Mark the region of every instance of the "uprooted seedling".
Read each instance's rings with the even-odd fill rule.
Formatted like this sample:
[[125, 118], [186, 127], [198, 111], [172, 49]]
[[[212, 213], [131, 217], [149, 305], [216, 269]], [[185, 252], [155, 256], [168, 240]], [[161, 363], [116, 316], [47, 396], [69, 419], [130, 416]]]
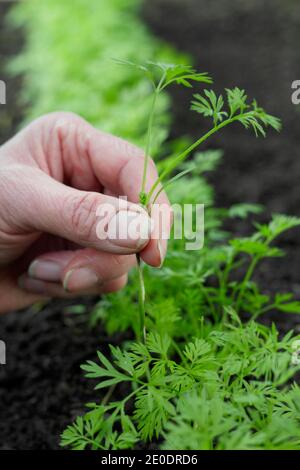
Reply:
[[[245, 92], [237, 87], [233, 89], [226, 89], [226, 95], [227, 107], [222, 95], [217, 96], [213, 90], [204, 89], [204, 95], [194, 94], [191, 104], [191, 110], [211, 119], [213, 123], [211, 129], [179, 153], [166, 157], [164, 168], [148, 192], [146, 192], [147, 171], [152, 147], [152, 138], [155, 121], [155, 108], [159, 94], [171, 85], [175, 84], [190, 88], [194, 82], [212, 84], [212, 78], [206, 73], [199, 73], [190, 66], [148, 62], [144, 64], [137, 64], [119, 59], [120, 64], [136, 68], [142, 72], [151, 83], [153, 97], [149, 117], [145, 148], [145, 159], [140, 194], [140, 202], [148, 211], [151, 216], [151, 204], [155, 203], [160, 193], [165, 187], [175, 183], [181, 177], [187, 174], [191, 169], [186, 169], [172, 176], [173, 172], [188, 158], [190, 154], [214, 134], [226, 126], [235, 122], [241, 123], [245, 128], [254, 130], [256, 136], [265, 136], [267, 126], [279, 131], [281, 127], [280, 119], [266, 113], [254, 99], [250, 105], [248, 102], [248, 98]], [[143, 276], [142, 265], [138, 254], [137, 261], [139, 276], [140, 335], [145, 340], [146, 335], [145, 326], [145, 286]]]

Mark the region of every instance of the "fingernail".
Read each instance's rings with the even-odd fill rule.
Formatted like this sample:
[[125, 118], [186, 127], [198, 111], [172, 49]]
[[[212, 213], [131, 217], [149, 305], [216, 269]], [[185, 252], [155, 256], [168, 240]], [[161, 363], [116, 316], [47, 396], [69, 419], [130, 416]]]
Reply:
[[96, 273], [92, 269], [83, 267], [85, 268], [76, 268], [67, 272], [64, 279], [63, 284], [64, 289], [68, 292], [81, 291], [94, 287], [99, 283], [99, 279]]
[[30, 278], [25, 275], [23, 275], [18, 278], [18, 285], [20, 288], [33, 293], [40, 294], [45, 294], [46, 292], [45, 287], [45, 283], [42, 281]]
[[146, 245], [150, 238], [152, 229], [151, 219], [146, 213], [122, 210], [113, 216], [108, 225], [107, 234], [109, 241], [115, 246], [139, 250]]
[[56, 282], [60, 281], [61, 277], [61, 273], [62, 269], [61, 269], [60, 265], [55, 262], [47, 260], [34, 260], [30, 265], [28, 269], [28, 273], [31, 278], [33, 278], [48, 281]]

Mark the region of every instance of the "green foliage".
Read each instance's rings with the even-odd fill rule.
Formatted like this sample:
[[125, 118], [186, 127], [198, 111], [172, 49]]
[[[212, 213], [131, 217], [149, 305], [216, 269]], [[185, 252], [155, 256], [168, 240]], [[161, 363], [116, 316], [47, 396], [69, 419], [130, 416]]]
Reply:
[[224, 117], [227, 117], [228, 115], [224, 110], [223, 112], [224, 100], [221, 94], [218, 98], [213, 90], [204, 90], [204, 94], [206, 95], [207, 99], [199, 94], [194, 94], [194, 100], [191, 105], [191, 109], [198, 112], [198, 113], [202, 114], [206, 117], [212, 117], [215, 126], [220, 122], [222, 122]]
[[269, 224], [262, 225], [256, 224], [257, 227], [262, 237], [269, 243], [277, 237], [287, 230], [294, 228], [299, 226], [299, 218], [291, 216], [281, 215], [276, 215]]
[[211, 117], [216, 128], [220, 122], [224, 126], [227, 120], [228, 123], [236, 121], [240, 122], [246, 129], [252, 128], [257, 136], [261, 135], [265, 137], [266, 133], [265, 128], [270, 126], [278, 132], [281, 128], [281, 123], [279, 119], [266, 113], [263, 108], [259, 107], [255, 99], [251, 104], [247, 104], [247, 96], [244, 90], [235, 87], [234, 89], [226, 89], [227, 95], [227, 101], [228, 109], [224, 110], [224, 99], [222, 95], [217, 96], [213, 90], [204, 90], [205, 97], [199, 94], [195, 94], [191, 105], [191, 109], [207, 117]]
[[[267, 447], [273, 449], [299, 449], [300, 441], [299, 421], [300, 417], [298, 403], [300, 396], [300, 389], [296, 384], [288, 388], [287, 383], [299, 368], [290, 364], [293, 339], [289, 334], [280, 341], [275, 327], [267, 328], [252, 321], [243, 326], [236, 314], [232, 310], [225, 324], [205, 326], [199, 337], [192, 339], [184, 346], [174, 348], [171, 337], [150, 333], [145, 344], [132, 342], [126, 350], [112, 348], [112, 363], [100, 353], [99, 358], [101, 365], [89, 362], [84, 368], [91, 377], [101, 378], [118, 374], [126, 374], [125, 380], [131, 385], [124, 400], [99, 405], [91, 404], [92, 409], [83, 417], [76, 420], [62, 435], [62, 443], [73, 448], [107, 448], [111, 449], [132, 448], [138, 440], [150, 440], [161, 436], [165, 438], [162, 448], [169, 449], [260, 449]], [[133, 412], [126, 412], [126, 404], [129, 400], [134, 408]]]
[[145, 76], [149, 79], [153, 86], [154, 91], [155, 90], [161, 91], [172, 84], [181, 85], [188, 88], [192, 88], [192, 82], [212, 83], [212, 80], [207, 73], [199, 73], [191, 65], [177, 64], [172, 64], [159, 62], [147, 61], [145, 63], [139, 64], [123, 59], [114, 59], [121, 65], [126, 65], [143, 72]]
[[[134, 448], [137, 442], [163, 438], [162, 449], [300, 449], [299, 423], [300, 417], [298, 404], [300, 389], [292, 380], [300, 366], [293, 365], [292, 358], [295, 342], [300, 338], [290, 333], [280, 340], [275, 325], [269, 328], [256, 322], [255, 318], [269, 310], [277, 310], [300, 313], [299, 301], [294, 301], [291, 294], [277, 293], [273, 298], [262, 293], [248, 274], [254, 258], [261, 261], [270, 256], [278, 256], [276, 251], [269, 253], [275, 237], [287, 230], [300, 224], [300, 219], [275, 214], [269, 224], [257, 225], [253, 235], [222, 245], [211, 242], [201, 251], [201, 260], [192, 252], [180, 252], [176, 241], [172, 241], [166, 263], [161, 270], [145, 270], [148, 295], [147, 337], [146, 342], [127, 342], [121, 347], [111, 347], [111, 360], [107, 363], [107, 356], [99, 355], [100, 364], [89, 361], [83, 368], [96, 382], [94, 387], [99, 388], [108, 380], [122, 391], [124, 399], [94, 406], [82, 419], [84, 423], [99, 412], [98, 406], [104, 407], [104, 420], [111, 420], [110, 428], [100, 426], [98, 435], [90, 436], [85, 430], [81, 436], [76, 425], [69, 426], [62, 436], [62, 444], [75, 448], [78, 443], [88, 448], [119, 449], [121, 441], [124, 448]], [[101, 300], [95, 311], [106, 304], [106, 324], [110, 331], [120, 331], [124, 323], [135, 332], [137, 318], [131, 314], [137, 306], [130, 304], [138, 285], [134, 273], [128, 290], [107, 297], [114, 303], [107, 307], [108, 298]], [[127, 431], [120, 425], [122, 416], [130, 422], [131, 429], [127, 441], [123, 435]], [[125, 296], [129, 296], [127, 311], [120, 315]], [[240, 281], [236, 281], [235, 271], [243, 269], [244, 275]], [[249, 321], [241, 321], [238, 310], [248, 315]], [[197, 180], [201, 177], [196, 170], [190, 177]]]
[[[257, 382], [253, 382], [234, 395], [231, 401], [226, 400], [222, 393], [213, 396], [206, 386], [188, 393], [177, 401], [176, 417], [168, 422], [165, 433], [166, 440], [163, 445], [163, 449], [188, 450], [198, 449], [233, 450], [261, 450], [267, 448], [273, 450], [299, 450], [300, 437], [299, 424], [299, 410], [295, 412], [295, 403], [300, 397], [300, 389], [295, 385], [289, 392], [284, 394], [278, 390], [274, 390], [271, 386]], [[290, 402], [286, 407], [286, 400]]]
[[[236, 87], [233, 90], [227, 89], [227, 102], [229, 110], [224, 110], [224, 99], [222, 95], [217, 96], [213, 90], [204, 90], [205, 97], [199, 94], [194, 94], [194, 99], [191, 105], [191, 109], [206, 117], [212, 118], [213, 122], [213, 126], [210, 130], [177, 154], [173, 155], [167, 159], [167, 163], [164, 167], [157, 180], [153, 185], [146, 198], [146, 205], [156, 200], [158, 193], [154, 196], [160, 183], [166, 185], [165, 181], [190, 155], [195, 150], [214, 134], [223, 128], [235, 122], [239, 122], [247, 129], [252, 128], [257, 136], [261, 135], [266, 137], [266, 128], [270, 127], [280, 132], [281, 127], [281, 122], [278, 118], [266, 113], [264, 109], [258, 106], [255, 100], [252, 101], [251, 105], [247, 104], [247, 96], [244, 91]], [[141, 191], [144, 200], [145, 178], [148, 162], [148, 155], [151, 149], [150, 145], [154, 115], [154, 106], [156, 101], [156, 97], [161, 91], [161, 83], [164, 83], [164, 72], [162, 72], [160, 80], [156, 86], [154, 83], [154, 96], [153, 105], [150, 112], [150, 116], [148, 124], [146, 153], [143, 182]], [[208, 74], [204, 74], [206, 80]], [[186, 173], [182, 172], [180, 176]], [[167, 86], [166, 84], [163, 89]]]

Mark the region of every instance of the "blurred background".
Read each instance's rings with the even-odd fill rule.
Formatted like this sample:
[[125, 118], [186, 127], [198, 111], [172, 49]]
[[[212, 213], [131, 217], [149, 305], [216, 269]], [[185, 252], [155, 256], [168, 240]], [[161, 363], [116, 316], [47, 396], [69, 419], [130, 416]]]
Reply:
[[[7, 83], [7, 105], [0, 105], [0, 144], [4, 143], [23, 125], [35, 117], [53, 110], [67, 110], [77, 112], [95, 125], [142, 145], [147, 116], [149, 88], [135, 71], [115, 67], [110, 58], [125, 58], [136, 61], [155, 60], [190, 63], [214, 76], [214, 88], [220, 92], [227, 87], [239, 86], [271, 113], [283, 118], [282, 134], [269, 133], [267, 139], [256, 139], [240, 126], [228, 129], [208, 143], [208, 148], [224, 148], [224, 157], [218, 169], [208, 177], [214, 188], [217, 207], [227, 207], [233, 203], [246, 202], [263, 204], [266, 208], [264, 218], [274, 211], [300, 216], [300, 154], [299, 108], [291, 103], [291, 83], [300, 78], [299, 44], [300, 38], [300, 5], [298, 0], [212, 0], [108, 0], [30, 0], [19, 2], [0, 0], [0, 79]], [[94, 400], [94, 392], [82, 379], [79, 364], [93, 352], [99, 343], [108, 341], [99, 328], [91, 333], [75, 315], [70, 315], [74, 302], [55, 301], [43, 308], [41, 315], [37, 306], [20, 313], [14, 313], [0, 319], [0, 337], [8, 343], [8, 364], [0, 370], [0, 448], [56, 449], [60, 431], [81, 411], [83, 402]], [[172, 139], [182, 135], [197, 136], [206, 128], [207, 123], [189, 110], [190, 91], [175, 88], [160, 100], [160, 141], [167, 136]], [[300, 231], [293, 231], [282, 240], [282, 248], [287, 250], [287, 257], [276, 264], [265, 265], [261, 274], [261, 282], [267, 290], [289, 290], [300, 298]], [[247, 233], [250, 224], [231, 223], [228, 228], [234, 233]], [[288, 325], [279, 318], [282, 330], [292, 326], [297, 329], [299, 325]], [[93, 305], [94, 298], [83, 301], [87, 310]]]

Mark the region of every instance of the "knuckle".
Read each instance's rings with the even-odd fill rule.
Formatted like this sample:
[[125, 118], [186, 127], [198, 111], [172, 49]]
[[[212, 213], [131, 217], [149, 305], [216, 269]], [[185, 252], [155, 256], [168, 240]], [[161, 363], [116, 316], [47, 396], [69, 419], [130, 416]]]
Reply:
[[76, 240], [84, 242], [90, 241], [96, 237], [96, 215], [99, 202], [99, 198], [97, 194], [88, 193], [82, 195], [69, 198], [64, 205], [64, 210], [66, 218], [69, 222], [72, 233], [76, 234]]
[[137, 157], [141, 157], [143, 156], [143, 152], [142, 150], [126, 140], [121, 139], [117, 139], [114, 141], [117, 148], [118, 150], [122, 150], [123, 155], [127, 158], [125, 159], [131, 159]]
[[49, 114], [45, 116], [46, 118], [49, 117], [56, 123], [61, 122], [59, 121], [70, 122], [76, 122], [83, 121], [81, 117], [75, 113], [67, 111], [57, 111], [59, 112], [54, 112]]
[[56, 130], [65, 125], [73, 123], [78, 123], [82, 118], [74, 113], [70, 112], [62, 111], [54, 111], [56, 112], [47, 113], [33, 121], [28, 127], [33, 128], [39, 127], [49, 129], [53, 128]]
[[78, 115], [74, 113], [70, 112], [55, 112], [46, 116], [46, 121], [48, 125], [49, 120], [52, 124], [53, 133], [58, 136], [61, 140], [65, 140], [69, 136], [76, 138], [76, 134], [84, 135], [88, 133], [87, 128], [88, 125], [86, 121]]
[[51, 119], [53, 123], [54, 132], [58, 134], [61, 139], [64, 139], [70, 135], [70, 134], [75, 135], [82, 126], [85, 126], [85, 121], [79, 116], [74, 113], [70, 112], [58, 112], [52, 114]]

